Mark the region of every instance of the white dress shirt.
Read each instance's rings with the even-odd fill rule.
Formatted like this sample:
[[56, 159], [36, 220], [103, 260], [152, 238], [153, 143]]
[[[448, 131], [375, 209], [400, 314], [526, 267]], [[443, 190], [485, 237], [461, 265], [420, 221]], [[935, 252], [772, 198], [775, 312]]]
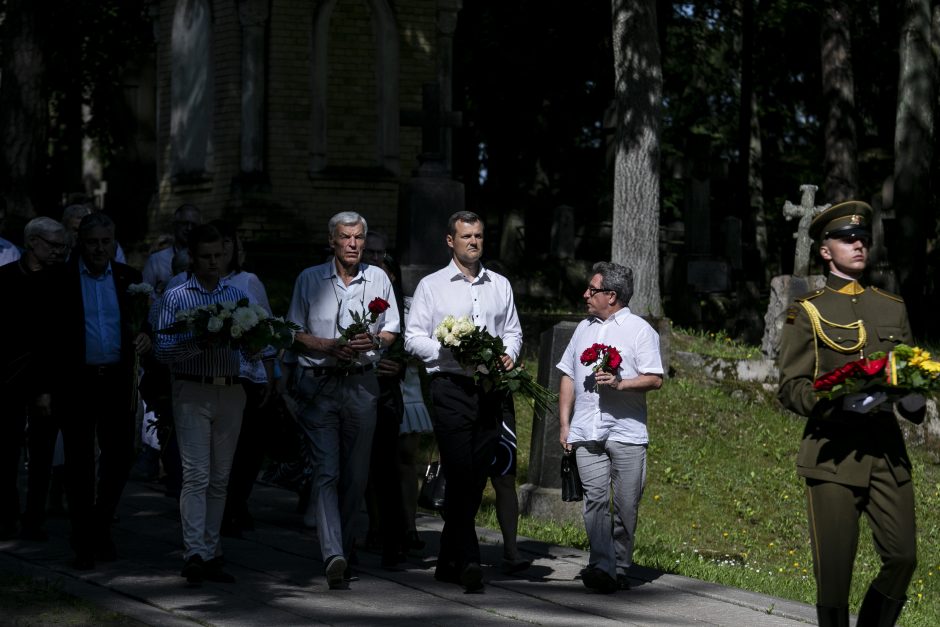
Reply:
[[4, 238], [0, 238], [0, 266], [19, 260], [21, 256], [19, 249], [12, 243]]
[[[376, 298], [383, 298], [390, 305], [371, 326], [371, 332], [374, 336], [381, 332], [399, 333], [401, 324], [397, 303], [392, 286], [385, 272], [381, 268], [364, 263], [360, 264], [358, 273], [347, 286], [337, 272], [335, 262], [332, 258], [326, 263], [305, 269], [296, 280], [290, 305], [286, 319], [302, 327], [303, 331], [316, 337], [334, 339], [340, 337], [340, 327], [347, 328], [353, 321], [350, 311], [368, 314], [368, 304]], [[328, 367], [336, 365], [336, 358], [323, 352], [312, 351], [295, 356], [302, 367], [321, 366]], [[367, 363], [378, 360], [380, 356], [375, 350], [359, 355], [359, 363]], [[294, 356], [287, 355], [285, 362], [293, 361]]]
[[478, 327], [486, 327], [487, 332], [502, 339], [505, 346], [505, 352], [514, 362], [518, 360], [522, 345], [522, 332], [514, 301], [511, 285], [506, 278], [481, 266], [478, 276], [471, 280], [464, 276], [452, 259], [448, 266], [422, 279], [417, 286], [412, 302], [405, 334], [405, 349], [425, 363], [428, 373], [445, 372], [470, 375], [470, 371], [461, 367], [454, 358], [450, 350], [442, 347], [434, 334], [434, 330], [447, 315], [457, 317], [466, 316]]
[[583, 365], [579, 359], [583, 351], [596, 343], [615, 347], [623, 359], [617, 373], [621, 379], [631, 379], [643, 374], [663, 374], [660, 352], [659, 336], [648, 323], [625, 307], [604, 321], [591, 317], [581, 322], [576, 329], [557, 367], [562, 372], [573, 379], [575, 398], [567, 443], [608, 440], [632, 444], [648, 444], [646, 392], [627, 390], [598, 389], [594, 383], [593, 365]]

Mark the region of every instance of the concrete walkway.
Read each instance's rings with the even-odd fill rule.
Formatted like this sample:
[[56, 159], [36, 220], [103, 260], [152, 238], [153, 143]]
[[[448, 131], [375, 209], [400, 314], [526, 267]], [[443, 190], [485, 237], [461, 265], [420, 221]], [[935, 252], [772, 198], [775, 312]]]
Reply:
[[[465, 594], [459, 586], [437, 582], [432, 576], [442, 521], [429, 515], [418, 519], [419, 531], [428, 544], [421, 554], [411, 557], [400, 573], [380, 569], [378, 555], [360, 551], [357, 572], [361, 578], [344, 591], [328, 591], [314, 531], [302, 529], [301, 516], [295, 512], [296, 496], [280, 488], [257, 484], [251, 500], [257, 528], [242, 539], [223, 539], [228, 570], [238, 579], [236, 584], [208, 583], [190, 589], [181, 577], [181, 533], [175, 501], [164, 496], [159, 485], [131, 482], [126, 489], [113, 535], [122, 559], [84, 573], [69, 568], [68, 521], [54, 518], [47, 524], [52, 537], [46, 544], [17, 540], [0, 543], [0, 571], [52, 580], [66, 592], [151, 625], [412, 625], [501, 625], [505, 624], [572, 625], [677, 625], [790, 626], [816, 623], [812, 606], [640, 568], [632, 570], [633, 589], [609, 595], [591, 594], [575, 577], [588, 560], [585, 552], [520, 538], [520, 549], [535, 561], [531, 569], [517, 576], [503, 575], [498, 568], [484, 565], [485, 593]], [[497, 534], [481, 528], [483, 561], [498, 565], [502, 556]]]

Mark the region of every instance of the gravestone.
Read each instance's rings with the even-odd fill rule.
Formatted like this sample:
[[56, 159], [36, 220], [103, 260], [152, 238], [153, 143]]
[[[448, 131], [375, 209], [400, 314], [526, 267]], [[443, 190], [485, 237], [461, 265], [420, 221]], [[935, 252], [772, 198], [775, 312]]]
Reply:
[[[557, 409], [546, 414], [535, 412], [533, 420], [527, 481], [519, 489], [520, 512], [525, 515], [562, 521], [577, 521], [581, 519], [581, 503], [566, 503], [561, 500], [561, 489], [560, 466], [562, 455]], [[578, 324], [571, 321], [562, 321], [540, 335], [538, 382], [550, 390], [558, 392], [562, 375], [555, 366], [560, 360]]]
[[424, 84], [421, 112], [402, 111], [402, 124], [422, 127], [422, 152], [418, 157], [419, 165], [410, 181], [402, 187], [399, 200], [397, 248], [401, 259], [403, 291], [407, 295], [412, 295], [419, 279], [447, 264], [450, 254], [445, 242], [448, 218], [455, 212], [465, 209], [465, 194], [463, 184], [452, 179], [443, 152], [442, 138], [447, 129], [460, 123], [460, 114], [443, 111], [440, 95], [440, 87], [435, 83]]
[[809, 275], [809, 260], [812, 247], [812, 241], [809, 235], [809, 228], [814, 217], [831, 205], [815, 206], [815, 193], [818, 188], [814, 185], [801, 185], [802, 196], [800, 206], [787, 201], [782, 209], [787, 220], [799, 217], [798, 227], [794, 237], [797, 241], [795, 252], [793, 275], [785, 275], [774, 277], [771, 282], [771, 289], [767, 312], [764, 318], [764, 332], [761, 345], [762, 352], [768, 359], [776, 359], [779, 353], [779, 344], [787, 309], [794, 299], [812, 290], [825, 286], [825, 277], [821, 275]]
[[575, 239], [575, 209], [567, 205], [561, 205], [554, 208], [553, 213], [551, 231], [551, 244], [550, 253], [552, 257], [562, 260], [571, 259], [575, 257], [576, 244]]

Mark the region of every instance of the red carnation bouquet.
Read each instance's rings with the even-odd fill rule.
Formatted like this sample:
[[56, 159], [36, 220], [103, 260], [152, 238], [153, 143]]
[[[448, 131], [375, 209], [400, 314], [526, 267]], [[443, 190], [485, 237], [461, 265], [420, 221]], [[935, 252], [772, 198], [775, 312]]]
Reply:
[[592, 366], [592, 369], [595, 373], [603, 371], [615, 374], [622, 362], [622, 358], [619, 352], [615, 347], [598, 343], [596, 343], [584, 350], [580, 358], [581, 363], [586, 366]]

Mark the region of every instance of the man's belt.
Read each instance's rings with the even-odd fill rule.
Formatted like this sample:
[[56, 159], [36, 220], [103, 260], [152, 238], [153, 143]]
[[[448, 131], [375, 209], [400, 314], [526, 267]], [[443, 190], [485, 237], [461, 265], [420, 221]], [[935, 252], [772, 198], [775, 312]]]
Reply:
[[363, 365], [350, 367], [328, 366], [319, 366], [301, 367], [304, 373], [310, 372], [314, 376], [345, 376], [363, 374], [371, 371], [376, 368], [376, 364], [373, 362]]
[[118, 364], [85, 365], [83, 371], [86, 376], [101, 377], [112, 375], [120, 373], [121, 369], [121, 364], [117, 363]]
[[209, 385], [215, 385], [226, 386], [233, 385], [239, 382], [237, 377], [215, 377], [181, 374], [174, 373], [172, 377], [177, 380], [193, 382]]

